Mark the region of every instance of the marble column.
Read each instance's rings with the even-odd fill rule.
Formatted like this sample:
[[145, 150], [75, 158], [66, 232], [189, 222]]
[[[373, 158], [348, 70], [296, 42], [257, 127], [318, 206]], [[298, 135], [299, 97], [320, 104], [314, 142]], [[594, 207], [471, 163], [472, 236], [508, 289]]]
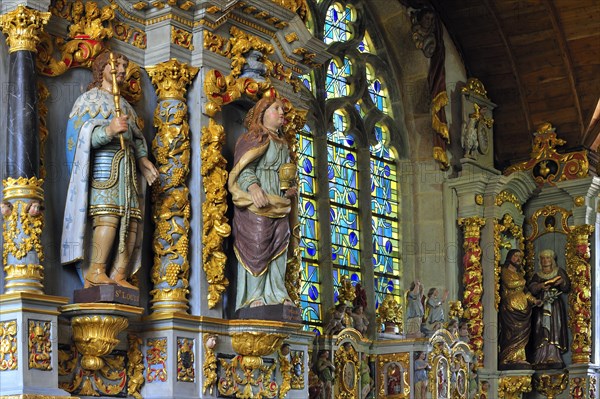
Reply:
[[43, 252], [40, 240], [43, 224], [43, 197], [42, 180], [38, 178], [39, 172], [39, 121], [37, 109], [37, 85], [35, 67], [36, 44], [40, 41], [38, 36], [50, 17], [50, 12], [42, 12], [19, 5], [13, 10], [0, 16], [0, 28], [7, 36], [7, 43], [9, 47], [9, 79], [6, 146], [6, 172], [3, 195], [2, 214], [4, 221], [4, 245], [3, 262], [6, 273], [5, 286], [5, 293], [20, 292], [43, 293], [43, 269], [40, 263], [43, 259]]
[[154, 120], [158, 131], [152, 145], [160, 176], [156, 193], [153, 213], [156, 226], [153, 243], [155, 257], [151, 275], [154, 287], [150, 293], [153, 312], [186, 312], [189, 307], [187, 296], [189, 292], [189, 276], [190, 268], [188, 258], [190, 220], [190, 202], [187, 182], [190, 166], [190, 134], [188, 122], [188, 108], [185, 100], [186, 86], [191, 83], [199, 69], [172, 59], [155, 66], [147, 68], [159, 98]]

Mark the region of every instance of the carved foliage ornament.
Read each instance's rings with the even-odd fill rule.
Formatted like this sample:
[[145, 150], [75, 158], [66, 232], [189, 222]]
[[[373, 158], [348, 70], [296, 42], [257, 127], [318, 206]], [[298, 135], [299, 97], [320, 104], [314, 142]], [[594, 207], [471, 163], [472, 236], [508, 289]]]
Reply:
[[532, 388], [531, 381], [532, 380], [531, 376], [505, 376], [500, 378], [499, 383], [499, 399], [520, 399], [523, 393], [531, 392]]
[[160, 381], [164, 382], [167, 381], [167, 369], [166, 365], [167, 357], [167, 338], [149, 338], [147, 341], [146, 362], [147, 362], [146, 377], [147, 382], [151, 383], [155, 381]]
[[464, 241], [463, 246], [464, 250], [463, 265], [464, 269], [463, 282], [465, 289], [463, 297], [463, 303], [466, 310], [463, 314], [458, 316], [467, 319], [470, 339], [469, 343], [472, 349], [476, 354], [479, 365], [483, 366], [483, 306], [481, 301], [483, 290], [483, 269], [481, 263], [481, 257], [482, 253], [480, 245], [481, 227], [485, 225], [485, 220], [478, 217], [472, 217], [470, 218], [462, 218], [457, 222], [464, 228]]
[[572, 227], [568, 236], [566, 252], [567, 273], [572, 283], [572, 288], [568, 295], [569, 309], [569, 323], [573, 338], [571, 346], [573, 364], [584, 364], [590, 362], [592, 345], [591, 339], [592, 329], [591, 321], [592, 317], [591, 284], [592, 278], [591, 274], [589, 239], [595, 229], [591, 224]]
[[134, 334], [128, 334], [128, 351], [127, 355], [128, 359], [127, 366], [127, 393], [137, 399], [142, 399], [140, 391], [145, 381], [143, 374], [144, 368], [143, 359], [143, 355], [140, 349], [142, 342], [141, 338]]
[[0, 371], [15, 370], [18, 368], [17, 353], [17, 321], [15, 320], [6, 321], [0, 322]]
[[29, 320], [28, 327], [29, 369], [52, 370], [51, 357], [52, 348], [51, 339], [51, 325], [50, 321]]
[[178, 350], [177, 355], [177, 380], [187, 382], [195, 382], [195, 370], [194, 363], [195, 365], [194, 352], [194, 338], [177, 338], [177, 346]]
[[534, 374], [533, 379], [533, 384], [536, 391], [547, 397], [549, 399], [553, 399], [564, 391], [567, 385], [568, 381], [568, 372], [564, 372], [559, 374]]

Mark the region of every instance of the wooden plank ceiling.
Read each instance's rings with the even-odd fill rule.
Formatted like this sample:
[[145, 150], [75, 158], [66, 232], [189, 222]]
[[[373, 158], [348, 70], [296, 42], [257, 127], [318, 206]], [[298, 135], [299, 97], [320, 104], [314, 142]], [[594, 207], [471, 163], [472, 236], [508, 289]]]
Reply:
[[495, 140], [496, 166], [501, 169], [520, 160], [528, 159], [531, 149], [532, 133], [541, 122], [550, 122], [555, 126], [559, 137], [568, 141], [561, 151], [571, 148], [592, 147], [600, 132], [600, 123], [591, 123], [600, 97], [600, 0], [431, 0], [462, 55], [470, 77], [477, 77], [483, 82], [491, 99], [499, 105], [495, 112]]

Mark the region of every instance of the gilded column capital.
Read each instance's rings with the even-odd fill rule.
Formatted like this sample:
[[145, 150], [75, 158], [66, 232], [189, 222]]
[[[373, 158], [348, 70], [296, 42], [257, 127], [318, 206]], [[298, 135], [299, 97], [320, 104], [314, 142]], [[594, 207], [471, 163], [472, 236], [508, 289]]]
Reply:
[[188, 64], [182, 63], [175, 59], [171, 59], [158, 65], [146, 68], [148, 73], [151, 78], [152, 82], [156, 87], [156, 92], [159, 100], [168, 99], [176, 99], [184, 101], [184, 97], [187, 90], [187, 86], [194, 78], [199, 71], [198, 67], [189, 66]]
[[40, 40], [39, 33], [43, 30], [43, 26], [48, 23], [51, 13], [33, 10], [20, 4], [17, 8], [5, 14], [0, 16], [0, 28], [4, 33], [8, 35], [7, 39], [7, 43], [9, 47], [9, 53], [24, 50], [26, 51], [37, 52], [36, 47]]
[[480, 231], [481, 227], [485, 225], [485, 219], [475, 216], [476, 217], [460, 218], [458, 220], [458, 225], [462, 226], [465, 234], [465, 238], [480, 238]]

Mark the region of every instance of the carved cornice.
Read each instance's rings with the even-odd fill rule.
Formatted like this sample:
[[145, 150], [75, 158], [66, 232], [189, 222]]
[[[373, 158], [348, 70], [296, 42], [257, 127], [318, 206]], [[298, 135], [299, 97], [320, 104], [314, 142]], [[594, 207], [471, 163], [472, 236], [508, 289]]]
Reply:
[[30, 9], [20, 4], [16, 9], [0, 16], [0, 28], [4, 33], [8, 35], [7, 39], [7, 43], [9, 47], [9, 53], [20, 51], [26, 51], [37, 52], [36, 48], [37, 44], [40, 40], [39, 35], [43, 29], [43, 26], [48, 23], [51, 13], [49, 12], [42, 12]]

